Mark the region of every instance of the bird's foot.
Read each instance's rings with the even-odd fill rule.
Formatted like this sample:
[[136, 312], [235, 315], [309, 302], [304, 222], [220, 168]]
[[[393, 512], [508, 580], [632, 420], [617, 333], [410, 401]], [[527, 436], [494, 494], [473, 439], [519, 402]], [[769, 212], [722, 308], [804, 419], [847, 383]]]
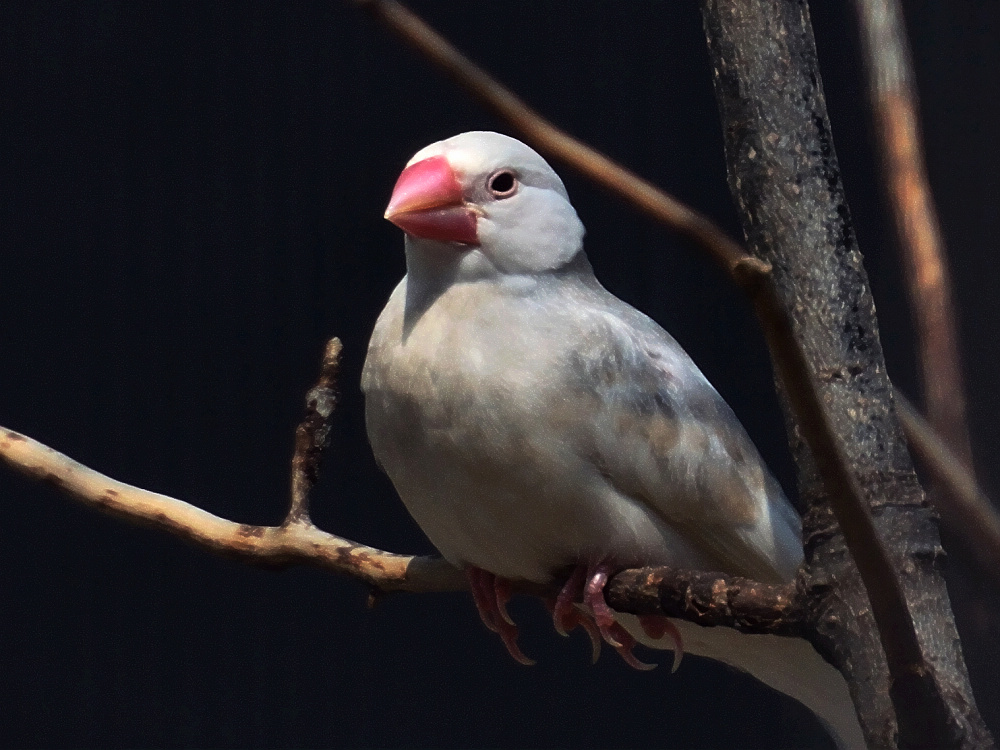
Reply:
[[[640, 662], [632, 652], [636, 644], [635, 638], [615, 619], [613, 610], [608, 606], [604, 597], [604, 589], [614, 568], [611, 563], [605, 561], [588, 567], [577, 566], [557, 597], [553, 609], [553, 617], [557, 631], [564, 632], [571, 628], [570, 623], [583, 625], [591, 636], [594, 646], [595, 660], [599, 650], [598, 635], [613, 648], [626, 663], [639, 670], [651, 670], [657, 665]], [[639, 616], [639, 622], [645, 633], [654, 640], [658, 640], [668, 634], [674, 641], [674, 658], [672, 672], [678, 668], [683, 655], [683, 644], [680, 632], [668, 618], [656, 616]], [[593, 619], [576, 609], [573, 603], [582, 594], [583, 603], [593, 614]]]
[[520, 663], [529, 666], [534, 665], [535, 661], [527, 657], [520, 649], [517, 643], [518, 631], [517, 627], [507, 611], [506, 605], [511, 596], [510, 582], [505, 579], [499, 578], [486, 571], [469, 565], [465, 571], [479, 615], [486, 627], [498, 634], [511, 656]]
[[555, 629], [560, 635], [568, 636], [569, 632], [579, 626], [583, 628], [590, 639], [592, 648], [592, 662], [596, 664], [601, 652], [601, 634], [594, 620], [586, 613], [580, 610], [575, 602], [581, 597], [586, 579], [586, 568], [582, 566], [577, 566], [556, 597], [543, 600], [552, 615]]

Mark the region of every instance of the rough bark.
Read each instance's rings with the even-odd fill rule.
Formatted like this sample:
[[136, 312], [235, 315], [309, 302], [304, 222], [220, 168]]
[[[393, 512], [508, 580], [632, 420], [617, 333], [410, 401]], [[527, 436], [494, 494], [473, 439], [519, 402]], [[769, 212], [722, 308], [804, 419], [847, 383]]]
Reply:
[[943, 558], [936, 522], [916, 478], [897, 416], [880, 344], [874, 305], [852, 227], [835, 154], [806, 3], [794, 0], [703, 0], [703, 13], [724, 133], [730, 185], [751, 252], [772, 265], [775, 283], [804, 349], [853, 473], [868, 498], [880, 535], [891, 550], [929, 671], [906, 685], [891, 682], [868, 598], [831, 511], [826, 489], [793, 420], [789, 419], [791, 446], [800, 471], [800, 509], [803, 513], [810, 596], [814, 598], [814, 646], [847, 677], [867, 741], [872, 747], [887, 748], [902, 747], [991, 747], [991, 739], [975, 706], [940, 568]]

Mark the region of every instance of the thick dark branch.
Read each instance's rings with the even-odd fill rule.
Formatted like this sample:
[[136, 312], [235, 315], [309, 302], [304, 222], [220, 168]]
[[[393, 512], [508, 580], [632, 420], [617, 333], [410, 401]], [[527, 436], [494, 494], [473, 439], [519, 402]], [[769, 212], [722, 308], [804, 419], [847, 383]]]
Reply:
[[647, 568], [619, 572], [609, 582], [605, 594], [609, 605], [618, 610], [641, 615], [660, 614], [683, 619], [706, 627], [723, 626], [750, 633], [806, 637], [807, 615], [801, 588], [793, 584], [782, 585], [766, 584], [739, 577], [709, 572], [660, 568]]
[[916, 326], [926, 413], [930, 422], [965, 467], [971, 470], [972, 459], [961, 370], [956, 321], [945, 247], [929, 185], [922, 149], [917, 95], [900, 0], [855, 0], [869, 84], [869, 96], [882, 159], [883, 176], [904, 261], [910, 302]]
[[[895, 747], [894, 717], [902, 745], [909, 747], [985, 747], [992, 743], [974, 704], [945, 589], [937, 563], [941, 553], [935, 521], [924, 501], [896, 417], [878, 334], [874, 305], [850, 220], [825, 105], [808, 8], [801, 0], [703, 0], [702, 8], [724, 133], [730, 185], [752, 253], [772, 265], [776, 289], [817, 391], [785, 393], [790, 415], [793, 452], [800, 468], [808, 570], [837, 584], [826, 602], [830, 615], [813, 639], [847, 677], [868, 743], [878, 747]], [[818, 399], [827, 428], [811, 438], [802, 399]], [[886, 549], [865, 549], [863, 540], [874, 515]], [[842, 554], [838, 524], [856, 565]], [[870, 637], [874, 623], [888, 663]], [[829, 505], [836, 511], [837, 526], [829, 522]], [[859, 493], [868, 509], [853, 507]], [[867, 522], [855, 526], [846, 511]], [[774, 356], [779, 374], [786, 363]], [[892, 706], [878, 686], [887, 687]]]

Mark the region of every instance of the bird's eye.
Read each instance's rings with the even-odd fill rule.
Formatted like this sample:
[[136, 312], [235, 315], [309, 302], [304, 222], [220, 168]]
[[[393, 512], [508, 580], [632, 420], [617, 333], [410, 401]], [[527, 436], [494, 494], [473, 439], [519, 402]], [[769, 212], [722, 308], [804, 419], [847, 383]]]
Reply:
[[508, 170], [501, 170], [491, 175], [487, 182], [487, 187], [494, 197], [499, 198], [504, 198], [509, 197], [515, 193], [517, 188], [518, 182], [514, 174]]

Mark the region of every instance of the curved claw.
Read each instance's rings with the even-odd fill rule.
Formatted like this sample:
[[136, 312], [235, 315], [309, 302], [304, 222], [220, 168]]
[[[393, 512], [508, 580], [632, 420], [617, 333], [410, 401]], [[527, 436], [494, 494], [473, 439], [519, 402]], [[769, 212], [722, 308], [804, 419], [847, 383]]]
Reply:
[[495, 606], [495, 597], [491, 586], [487, 587], [483, 576], [490, 575], [480, 569], [470, 566], [465, 568], [465, 573], [470, 585], [471, 592], [479, 615], [485, 626], [493, 632], [499, 633], [494, 612]]
[[621, 642], [621, 646], [615, 647], [616, 651], [623, 660], [630, 666], [638, 670], [645, 671], [655, 669], [657, 665], [639, 661], [634, 655], [632, 651], [637, 642], [621, 625], [616, 622], [609, 629], [613, 632], [615, 637]]
[[551, 598], [543, 598], [543, 602], [550, 613], [553, 617], [555, 628], [560, 635], [568, 637], [570, 632], [578, 626], [583, 628], [590, 639], [592, 650], [592, 663], [596, 663], [600, 657], [602, 640], [598, 628], [588, 614], [582, 611], [575, 605], [557, 620], [556, 615], [557, 599]]
[[501, 639], [511, 656], [520, 663], [526, 666], [534, 666], [536, 661], [526, 656], [521, 650], [517, 642], [518, 634], [518, 630], [517, 626], [502, 620], [499, 629], [499, 634]]
[[499, 634], [501, 639], [511, 656], [519, 663], [530, 666], [536, 663], [522, 652], [517, 643], [518, 629], [506, 609], [506, 603], [510, 600], [511, 590], [510, 583], [504, 579], [499, 579], [489, 572], [469, 565], [465, 571], [480, 618], [488, 629]]
[[[593, 618], [604, 640], [615, 649], [623, 648], [624, 644], [617, 638], [617, 631], [612, 627], [616, 624], [613, 613], [605, 600], [603, 591], [608, 579], [611, 568], [608, 562], [603, 562], [591, 567], [587, 573], [587, 580], [584, 590], [584, 604], [588, 606], [593, 614]], [[617, 629], [624, 632], [622, 628]]]
[[493, 584], [493, 589], [497, 612], [502, 620], [507, 624], [512, 626], [516, 625], [506, 609], [506, 604], [510, 600], [512, 592], [511, 586], [509, 581], [505, 579], [494, 577]]
[[602, 642], [600, 630], [594, 621], [585, 613], [578, 610], [574, 610], [576, 620], [574, 624], [582, 627], [587, 634], [591, 642], [592, 650], [592, 663], [596, 665], [601, 653], [601, 644]]
[[670, 673], [675, 673], [679, 667], [684, 655], [683, 639], [681, 633], [675, 624], [669, 619], [665, 617], [652, 615], [643, 615], [638, 617], [640, 625], [647, 636], [654, 640], [658, 640], [668, 634], [674, 643], [673, 656], [673, 664]]
[[573, 603], [582, 596], [586, 579], [586, 569], [582, 566], [577, 566], [556, 597], [553, 609], [553, 621], [556, 631], [561, 635], [565, 636], [579, 623], [578, 612]]

